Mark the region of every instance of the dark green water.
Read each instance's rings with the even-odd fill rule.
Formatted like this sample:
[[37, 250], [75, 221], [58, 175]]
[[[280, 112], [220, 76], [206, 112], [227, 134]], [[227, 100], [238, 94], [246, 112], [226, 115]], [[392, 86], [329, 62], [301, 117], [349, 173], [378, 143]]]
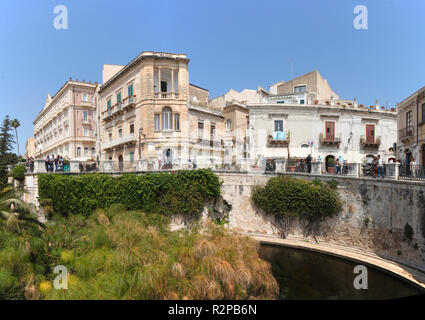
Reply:
[[305, 250], [262, 244], [260, 250], [260, 257], [272, 264], [272, 271], [280, 286], [280, 299], [391, 299], [411, 296], [425, 293], [408, 282], [403, 280], [388, 273], [366, 265], [368, 274], [368, 289], [362, 290], [355, 289], [353, 282], [355, 278], [358, 274], [354, 274], [354, 268], [358, 263], [323, 254]]

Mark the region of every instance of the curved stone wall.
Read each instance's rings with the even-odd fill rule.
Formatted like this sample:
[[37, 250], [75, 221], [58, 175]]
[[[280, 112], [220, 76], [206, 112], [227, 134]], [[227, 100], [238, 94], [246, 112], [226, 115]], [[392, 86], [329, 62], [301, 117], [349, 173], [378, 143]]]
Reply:
[[[425, 272], [425, 183], [420, 182], [380, 180], [368, 178], [356, 178], [332, 175], [322, 175], [316, 177], [323, 181], [334, 180], [338, 182], [337, 190], [345, 203], [342, 212], [336, 217], [321, 223], [319, 233], [316, 237], [304, 237], [304, 228], [295, 220], [287, 237], [305, 241], [333, 243], [362, 251], [373, 253], [384, 259], [391, 260], [403, 265]], [[224, 198], [232, 207], [229, 216], [229, 226], [233, 230], [259, 236], [279, 237], [279, 233], [268, 218], [264, 217], [260, 210], [256, 208], [251, 200], [251, 188], [256, 184], [265, 184], [269, 178], [275, 174], [260, 175], [222, 172], [218, 174], [223, 181], [222, 189]], [[287, 173], [298, 178], [313, 180], [316, 176], [304, 174], [295, 174]], [[413, 235], [410, 241], [406, 236], [405, 229], [407, 224], [413, 229]]]

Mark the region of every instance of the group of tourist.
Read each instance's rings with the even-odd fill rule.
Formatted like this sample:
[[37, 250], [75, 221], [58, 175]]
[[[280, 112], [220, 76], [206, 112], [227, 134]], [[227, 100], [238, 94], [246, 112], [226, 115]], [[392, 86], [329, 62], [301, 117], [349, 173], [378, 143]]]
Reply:
[[57, 156], [52, 155], [52, 156], [47, 155], [46, 159], [45, 160], [46, 171], [49, 172], [54, 172], [52, 171], [59, 172], [63, 172], [64, 170], [64, 163], [65, 159], [60, 155], [55, 155]]
[[[170, 156], [167, 156], [159, 151], [157, 159], [158, 163], [158, 170], [165, 169], [172, 169], [172, 161]], [[197, 164], [196, 157], [191, 158], [190, 154], [187, 161], [188, 170], [189, 169], [195, 169], [197, 168]]]

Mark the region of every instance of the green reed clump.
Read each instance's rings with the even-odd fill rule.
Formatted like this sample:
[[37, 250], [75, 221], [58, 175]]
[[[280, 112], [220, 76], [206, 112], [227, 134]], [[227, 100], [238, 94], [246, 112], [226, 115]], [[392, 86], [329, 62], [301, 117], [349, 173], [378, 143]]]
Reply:
[[[50, 240], [54, 245], [52, 264], [64, 264], [69, 270], [68, 290], [55, 290], [44, 280], [40, 285], [41, 298], [48, 299], [246, 299], [250, 298], [265, 299], [274, 298], [278, 292], [278, 284], [272, 275], [270, 265], [259, 258], [257, 244], [254, 240], [230, 233], [223, 228], [212, 223], [200, 231], [168, 231], [169, 217], [157, 214], [145, 214], [139, 211], [128, 211], [115, 207], [97, 211], [88, 220], [70, 219], [63, 223], [57, 223], [49, 229]], [[56, 275], [51, 274], [49, 279], [53, 280]]]

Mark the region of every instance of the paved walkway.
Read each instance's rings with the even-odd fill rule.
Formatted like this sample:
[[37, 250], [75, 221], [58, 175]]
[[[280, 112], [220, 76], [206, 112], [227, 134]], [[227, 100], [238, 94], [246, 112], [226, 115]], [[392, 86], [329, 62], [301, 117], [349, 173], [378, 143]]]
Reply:
[[262, 243], [309, 250], [351, 260], [360, 263], [371, 265], [384, 271], [392, 273], [394, 275], [412, 282], [417, 285], [425, 289], [425, 273], [410, 267], [405, 266], [393, 261], [383, 258], [375, 253], [359, 249], [359, 248], [343, 246], [333, 243], [321, 242], [317, 243], [310, 239], [308, 241], [302, 239], [289, 237], [285, 239], [275, 238], [277, 237], [244, 233], [244, 234], [253, 238]]

